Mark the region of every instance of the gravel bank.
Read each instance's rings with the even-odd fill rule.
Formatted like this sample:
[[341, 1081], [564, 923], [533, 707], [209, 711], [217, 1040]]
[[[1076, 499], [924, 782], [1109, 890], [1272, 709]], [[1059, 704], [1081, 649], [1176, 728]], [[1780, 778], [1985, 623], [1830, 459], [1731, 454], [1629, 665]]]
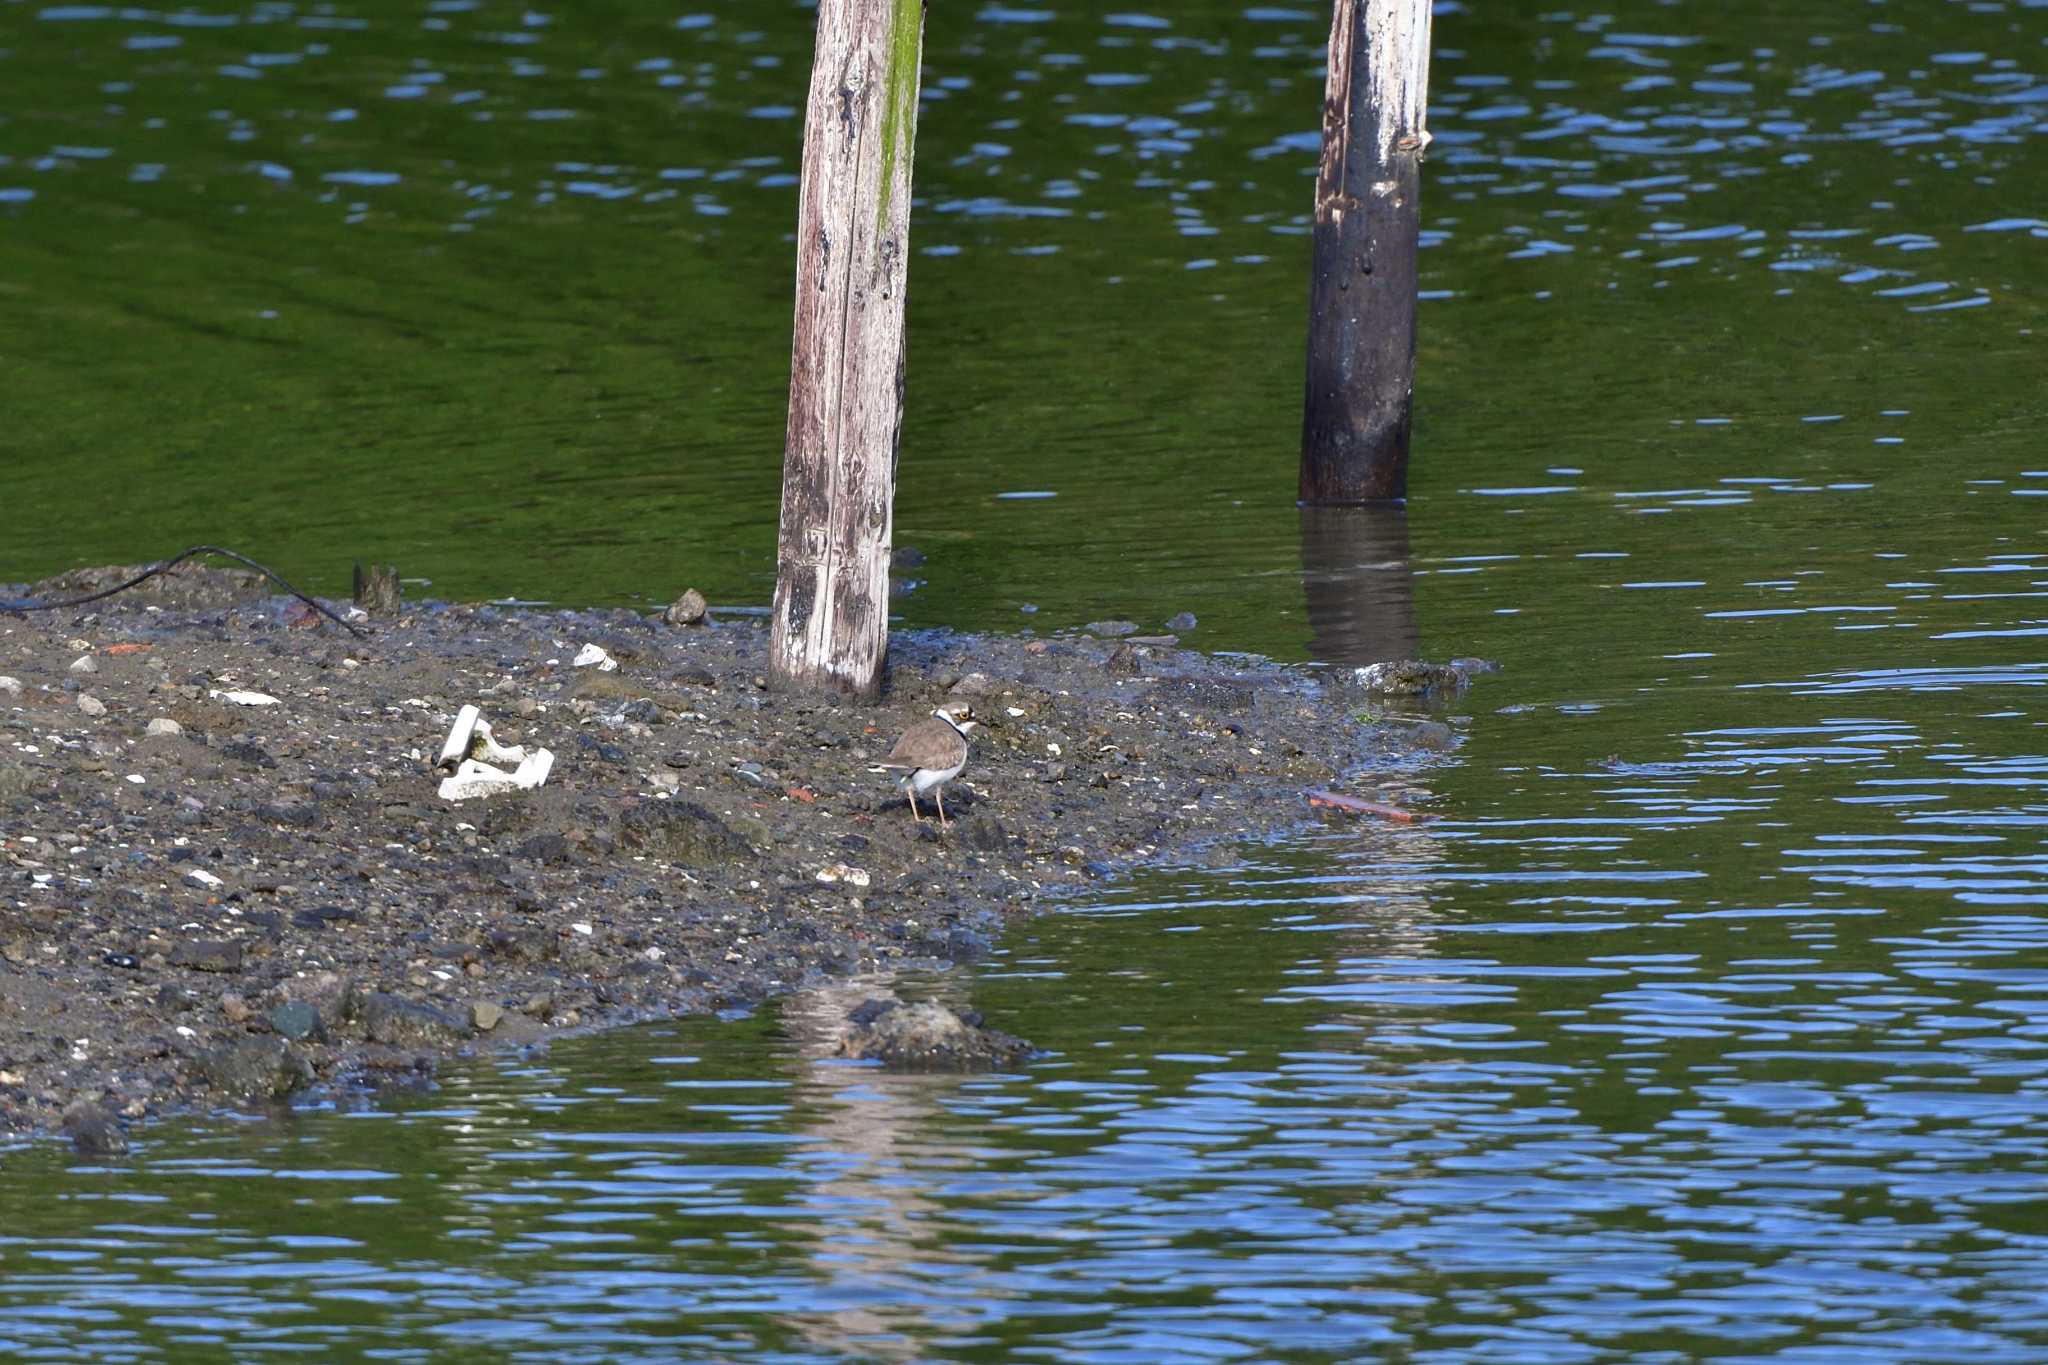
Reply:
[[[1, 617], [0, 712], [0, 1134], [54, 1131], [72, 1108], [74, 1130], [117, 1142], [120, 1126], [175, 1108], [268, 1100], [306, 1089], [414, 1081], [460, 1050], [535, 1043], [559, 1031], [738, 1005], [858, 973], [984, 955], [1008, 917], [1079, 882], [1268, 823], [1310, 819], [1301, 790], [1341, 780], [1362, 796], [1397, 801], [1421, 754], [1455, 742], [1437, 723], [1363, 724], [1309, 672], [1127, 639], [896, 635], [885, 705], [870, 710], [815, 704], [764, 687], [766, 630], [750, 619], [681, 628], [634, 614], [416, 605], [359, 640], [238, 573], [197, 569], [89, 608]], [[984, 717], [965, 776], [947, 789], [952, 829], [915, 824], [899, 790], [873, 766], [906, 723], [961, 695]], [[432, 761], [462, 704], [479, 704], [501, 742], [548, 746], [556, 760], [544, 786], [458, 805], [440, 799]], [[592, 643], [621, 663], [612, 673], [571, 662]]]

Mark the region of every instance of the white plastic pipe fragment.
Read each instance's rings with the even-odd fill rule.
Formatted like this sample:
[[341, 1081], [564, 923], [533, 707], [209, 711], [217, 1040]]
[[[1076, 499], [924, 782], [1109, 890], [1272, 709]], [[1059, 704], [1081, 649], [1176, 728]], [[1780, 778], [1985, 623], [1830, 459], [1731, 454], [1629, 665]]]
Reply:
[[478, 759], [493, 763], [519, 764], [527, 758], [526, 750], [521, 746], [504, 746], [495, 741], [490, 724], [481, 717], [480, 707], [465, 704], [460, 710], [441, 748], [436, 764], [437, 769], [450, 773], [465, 759]]
[[[512, 791], [532, 789], [543, 784], [552, 768], [553, 754], [543, 747], [529, 752], [523, 747], [497, 744], [477, 705], [462, 706], [442, 745], [434, 767], [446, 775], [438, 788], [441, 798], [455, 802]], [[491, 765], [505, 763], [517, 765], [511, 771]]]
[[463, 759], [452, 774], [444, 779], [437, 790], [444, 800], [456, 802], [514, 791], [536, 788], [544, 783], [551, 769], [554, 755], [545, 748], [539, 748], [525, 758], [515, 770], [509, 771], [471, 759]]

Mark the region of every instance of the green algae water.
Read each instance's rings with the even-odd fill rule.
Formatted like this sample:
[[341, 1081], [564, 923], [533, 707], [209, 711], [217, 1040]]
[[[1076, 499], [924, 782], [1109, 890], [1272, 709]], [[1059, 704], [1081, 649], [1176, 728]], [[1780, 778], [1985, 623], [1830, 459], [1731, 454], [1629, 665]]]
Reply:
[[[1311, 660], [1334, 593], [1403, 617], [1419, 651], [1504, 662], [1459, 704], [1464, 746], [1410, 773], [1440, 819], [1397, 831], [1318, 822], [1290, 802], [1248, 815], [1245, 844], [1100, 885], [941, 984], [1048, 1051], [1014, 1076], [904, 1079], [827, 1061], [801, 1008], [631, 1030], [461, 1070], [430, 1096], [349, 1111], [163, 1125], [107, 1167], [47, 1144], [0, 1155], [0, 1356], [48, 1360], [312, 1359], [2029, 1362], [2048, 1357], [2048, 869], [2040, 690], [2048, 682], [2044, 302], [2048, 297], [2048, 11], [2027, 3], [1437, 8], [1413, 499], [1405, 527], [1306, 528], [1292, 501], [1324, 8], [1192, 2], [1143, 10], [1059, 3], [931, 7], [919, 121], [899, 540], [927, 554], [897, 608], [905, 625], [1041, 631], [1194, 612], [1191, 644]], [[799, 130], [814, 10], [784, 3], [541, 9], [441, 1], [167, 11], [0, 4], [0, 362], [7, 372], [5, 580], [225, 542], [331, 593], [357, 558], [393, 561], [446, 597], [656, 603], [693, 584], [720, 603], [765, 604], [772, 579]]]

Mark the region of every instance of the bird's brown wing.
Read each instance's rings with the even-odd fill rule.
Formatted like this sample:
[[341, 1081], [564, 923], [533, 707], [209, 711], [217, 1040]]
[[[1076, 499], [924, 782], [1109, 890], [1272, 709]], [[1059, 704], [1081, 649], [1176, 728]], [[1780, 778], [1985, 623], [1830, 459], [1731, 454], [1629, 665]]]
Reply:
[[881, 765], [886, 767], [916, 769], [920, 768], [945, 769], [964, 756], [965, 741], [949, 724], [935, 716], [914, 723], [903, 733]]

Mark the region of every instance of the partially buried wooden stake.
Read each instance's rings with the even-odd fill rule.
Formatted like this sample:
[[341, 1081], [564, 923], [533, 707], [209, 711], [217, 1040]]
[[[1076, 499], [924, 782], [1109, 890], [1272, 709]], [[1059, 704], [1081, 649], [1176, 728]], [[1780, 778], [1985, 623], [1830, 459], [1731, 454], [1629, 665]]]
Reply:
[[1321, 155], [1315, 190], [1308, 369], [1298, 497], [1307, 504], [1360, 503], [1405, 497], [1414, 366], [1419, 224], [1419, 164], [1428, 139], [1424, 126], [1431, 14], [1431, 0], [1334, 0]]
[[794, 337], [771, 640], [771, 673], [781, 684], [872, 699], [879, 693], [886, 642], [893, 485], [901, 423], [905, 349], [904, 308], [912, 171], [924, 13], [923, 0], [820, 0], [804, 136]]

